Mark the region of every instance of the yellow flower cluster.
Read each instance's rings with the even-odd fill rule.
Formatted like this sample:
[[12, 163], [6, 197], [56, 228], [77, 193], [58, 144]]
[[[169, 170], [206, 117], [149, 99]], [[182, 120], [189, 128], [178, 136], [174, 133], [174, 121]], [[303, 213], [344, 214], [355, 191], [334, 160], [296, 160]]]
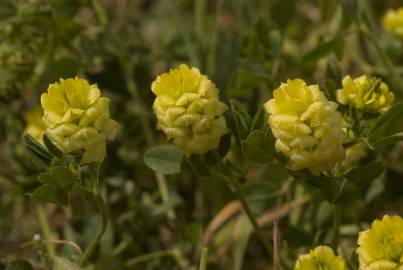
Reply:
[[50, 84], [46, 93], [42, 94], [41, 98], [41, 102], [44, 112], [43, 120], [46, 126], [46, 133], [50, 140], [65, 153], [81, 149], [85, 150], [81, 163], [99, 162], [104, 159], [106, 155], [106, 139], [113, 139], [117, 133], [118, 123], [110, 118], [109, 111], [109, 99], [105, 97], [101, 97], [101, 93], [96, 84], [90, 85], [86, 80], [78, 78], [73, 79], [72, 78], [64, 80], [62, 78], [59, 83]]
[[359, 257], [360, 270], [398, 270], [403, 269], [403, 219], [398, 216], [391, 216], [385, 215], [382, 220], [376, 220], [372, 223], [371, 228], [359, 233], [358, 244], [359, 246], [356, 251]]
[[46, 125], [43, 121], [43, 112], [40, 106], [38, 106], [27, 112], [25, 116], [27, 124], [26, 132], [36, 139], [38, 142], [42, 142], [42, 138], [44, 134], [46, 129]]
[[227, 106], [223, 103], [219, 101], [218, 90], [213, 82], [212, 82], [196, 68], [190, 68], [182, 63], [179, 67], [161, 75], [153, 82], [151, 88], [156, 97], [153, 108], [158, 120], [158, 128], [163, 130], [169, 139], [173, 139], [174, 144], [178, 146], [186, 155], [197, 154], [203, 154], [218, 147], [220, 139], [224, 134], [228, 132], [225, 119], [222, 114], [227, 110]]
[[386, 14], [383, 19], [383, 25], [385, 29], [401, 37], [403, 37], [403, 8], [400, 8], [396, 10], [389, 10]]
[[302, 79], [294, 79], [281, 84], [273, 93], [273, 98], [264, 105], [266, 110], [270, 115], [268, 122], [275, 138], [275, 149], [284, 154], [289, 158], [291, 165], [295, 170], [308, 169], [314, 174], [317, 175], [324, 171], [332, 169], [338, 161], [342, 160], [344, 156], [344, 150], [343, 145], [346, 137], [341, 126], [341, 114], [336, 111], [337, 104], [328, 100], [320, 90], [317, 84], [308, 86]]
[[395, 99], [394, 95], [389, 89], [388, 85], [376, 78], [370, 78], [364, 75], [357, 78], [353, 79], [349, 76], [345, 76], [342, 81], [343, 88], [337, 91], [337, 99], [339, 103], [343, 104], [347, 104], [359, 109], [367, 111], [379, 112], [382, 113], [386, 112], [393, 103]]
[[326, 246], [318, 246], [307, 254], [300, 255], [293, 270], [325, 270], [323, 269], [330, 270], [346, 270], [345, 260], [340, 256], [336, 256], [331, 248]]

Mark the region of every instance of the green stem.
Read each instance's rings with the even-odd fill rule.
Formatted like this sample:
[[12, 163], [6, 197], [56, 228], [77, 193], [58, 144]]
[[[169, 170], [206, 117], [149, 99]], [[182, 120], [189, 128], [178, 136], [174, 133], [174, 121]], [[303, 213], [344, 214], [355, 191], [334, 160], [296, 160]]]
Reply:
[[[37, 241], [33, 240], [25, 242], [24, 242], [19, 245], [19, 246], [9, 249], [0, 251], [0, 258], [3, 258], [9, 255], [20, 251], [29, 247], [33, 246], [37, 244]], [[80, 247], [75, 243], [71, 241], [63, 240], [43, 240], [42, 243], [46, 245], [66, 245], [71, 247], [75, 249], [78, 254], [82, 254], [82, 251]]]
[[257, 235], [264, 246], [268, 254], [272, 254], [273, 250], [273, 248], [270, 241], [265, 233], [261, 227], [258, 223], [246, 199], [243, 187], [242, 186], [238, 179], [231, 177], [227, 177], [227, 178], [232, 184], [235, 188], [238, 197], [242, 205], [244, 210], [253, 226]]
[[382, 61], [387, 69], [393, 74], [394, 74], [393, 64], [387, 55], [383, 50], [376, 39], [372, 34], [372, 33], [365, 28], [364, 27], [360, 27], [359, 29], [362, 34], [373, 44], [378, 53], [382, 60]]
[[106, 27], [106, 26], [108, 23], [108, 17], [103, 5], [101, 1], [99, 0], [92, 0], [92, 5], [96, 15], [99, 21], [102, 26], [102, 27]]
[[[129, 91], [135, 100], [139, 109], [139, 111], [146, 112], [148, 111], [135, 83], [132, 77], [133, 69], [133, 59], [124, 66], [125, 70], [125, 80]], [[152, 147], [154, 144], [154, 137], [152, 129], [148, 119], [149, 118], [145, 116], [139, 117], [140, 123], [146, 139], [147, 147]], [[169, 202], [169, 194], [165, 176], [162, 174], [154, 172], [154, 174], [157, 181], [158, 186], [160, 194], [163, 202], [165, 203]], [[169, 220], [174, 220], [176, 217], [175, 212], [171, 209], [167, 211], [167, 216]]]
[[108, 219], [106, 204], [105, 203], [100, 190], [99, 175], [100, 168], [100, 164], [99, 164], [97, 169], [97, 173], [95, 181], [94, 192], [94, 197], [95, 201], [100, 213], [101, 213], [102, 223], [97, 232], [95, 236], [90, 243], [82, 255], [80, 259], [80, 265], [83, 267], [90, 258], [94, 252], [98, 244], [105, 232], [107, 227]]
[[278, 218], [276, 218], [273, 223], [273, 242], [274, 250], [273, 255], [274, 269], [276, 270], [280, 270], [281, 261], [280, 256], [280, 245], [278, 221]]
[[364, 27], [359, 27], [359, 31], [372, 43], [379, 55], [382, 61], [389, 73], [392, 79], [400, 86], [402, 86], [403, 82], [399, 75], [397, 74], [396, 70], [397, 70], [395, 66], [389, 57], [384, 51], [380, 45], [379, 45], [378, 41], [373, 35], [373, 34]]
[[194, 8], [196, 9], [194, 10], [195, 16], [195, 28], [198, 38], [198, 42], [204, 43], [203, 42], [205, 35], [204, 35], [206, 11], [207, 7], [207, 1], [205, 0], [196, 0]]
[[342, 210], [340, 205], [334, 205], [333, 216], [333, 227], [332, 246], [334, 250], [336, 250], [339, 244], [340, 229], [340, 225], [341, 221]]
[[219, 17], [221, 13], [223, 6], [223, 0], [219, 0], [217, 1], [216, 10], [216, 16], [214, 28], [213, 27], [210, 46], [207, 57], [207, 75], [211, 76], [215, 73], [216, 53], [217, 41], [219, 29]]
[[[51, 235], [51, 231], [50, 227], [46, 213], [44, 206], [42, 203], [38, 203], [36, 207], [36, 209], [39, 221], [42, 231], [43, 235], [45, 240], [49, 240], [52, 238]], [[54, 257], [56, 253], [55, 250], [54, 246], [50, 245], [48, 245], [47, 250], [48, 248], [48, 252], [51, 257]]]
[[171, 256], [175, 258], [176, 260], [177, 252], [179, 252], [175, 249], [169, 249], [171, 250], [167, 250], [159, 251], [143, 255], [133, 258], [125, 262], [125, 266], [128, 267], [130, 267], [137, 264], [151, 260], [157, 259], [162, 257]]
[[199, 270], [206, 270], [207, 266], [208, 252], [208, 248], [204, 247], [202, 247], [201, 257], [199, 266]]

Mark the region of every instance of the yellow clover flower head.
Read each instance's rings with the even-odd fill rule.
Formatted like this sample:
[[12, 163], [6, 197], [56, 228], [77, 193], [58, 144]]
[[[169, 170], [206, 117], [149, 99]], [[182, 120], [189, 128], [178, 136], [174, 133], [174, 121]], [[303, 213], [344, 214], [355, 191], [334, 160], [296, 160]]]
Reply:
[[151, 88], [156, 97], [153, 108], [158, 120], [157, 127], [163, 130], [169, 139], [173, 140], [174, 144], [178, 146], [186, 155], [197, 154], [203, 154], [211, 150], [218, 148], [219, 142], [221, 137], [228, 132], [226, 122], [223, 113], [227, 110], [227, 106], [219, 100], [219, 91], [213, 82], [211, 81], [196, 68], [190, 68], [183, 64], [177, 68], [158, 76], [152, 84]]
[[386, 269], [394, 270], [394, 269], [398, 270], [403, 269], [403, 219], [398, 216], [391, 216], [385, 215], [382, 220], [376, 220], [372, 223], [371, 228], [359, 233], [358, 242], [359, 246], [356, 251], [359, 257], [360, 270], [370, 269], [381, 270]]
[[307, 254], [300, 255], [293, 270], [325, 270], [323, 269], [330, 270], [343, 270], [347, 269], [345, 263], [344, 259], [340, 256], [336, 256], [331, 248], [326, 246], [318, 246]]
[[387, 30], [394, 34], [403, 38], [403, 7], [396, 10], [388, 10], [384, 17], [383, 18], [383, 27]]
[[273, 98], [267, 102], [264, 106], [266, 110], [270, 114], [268, 122], [275, 138], [275, 149], [284, 154], [289, 158], [291, 165], [295, 170], [308, 169], [315, 175], [319, 175], [322, 171], [331, 170], [337, 162], [343, 159], [344, 155], [344, 149], [342, 144], [346, 137], [341, 126], [341, 114], [336, 111], [337, 104], [328, 100], [320, 90], [318, 85], [307, 85], [302, 79], [294, 79], [281, 84], [273, 93]]
[[114, 120], [110, 119], [109, 110], [109, 99], [105, 97], [101, 97], [101, 92], [96, 84], [91, 85], [85, 80], [80, 78], [60, 79], [59, 83], [50, 84], [46, 93], [42, 93], [41, 102], [44, 112], [43, 120], [46, 126], [46, 133], [50, 140], [64, 152], [67, 153], [75, 150], [84, 149], [84, 154], [81, 163], [101, 162], [106, 156], [106, 139], [114, 139], [118, 129], [118, 123]]
[[379, 112], [382, 113], [386, 112], [393, 103], [395, 99], [394, 95], [389, 89], [388, 85], [379, 79], [375, 78], [369, 78], [368, 76], [364, 75], [354, 79], [353, 79], [348, 75], [343, 78], [342, 82], [343, 88], [338, 90], [337, 91], [337, 99], [339, 103], [353, 106], [353, 107], [367, 111]]
[[37, 141], [42, 143], [42, 138], [45, 132], [46, 128], [46, 126], [42, 118], [43, 116], [43, 112], [41, 107], [37, 106], [26, 113], [25, 117], [27, 125], [26, 130], [26, 132], [36, 139]]

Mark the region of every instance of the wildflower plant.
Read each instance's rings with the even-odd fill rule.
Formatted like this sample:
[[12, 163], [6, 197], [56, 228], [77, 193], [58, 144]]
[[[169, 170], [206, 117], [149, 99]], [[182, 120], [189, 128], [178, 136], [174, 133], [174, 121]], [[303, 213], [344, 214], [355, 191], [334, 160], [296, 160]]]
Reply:
[[96, 85], [91, 85], [85, 80], [80, 78], [61, 79], [59, 83], [49, 85], [48, 91], [41, 96], [42, 110], [36, 109], [28, 113], [27, 119], [29, 124], [26, 130], [25, 140], [28, 151], [36, 162], [46, 168], [46, 172], [39, 174], [38, 181], [42, 184], [32, 192], [34, 198], [68, 207], [69, 194], [75, 186], [84, 191], [94, 200], [102, 216], [102, 223], [94, 238], [80, 258], [80, 265], [86, 264], [106, 229], [107, 221], [107, 216], [105, 203], [101, 193], [101, 184], [99, 180], [101, 164], [106, 155], [106, 139], [112, 139], [117, 135], [118, 123], [114, 120], [110, 119], [109, 106], [110, 99], [101, 96], [101, 92]]
[[46, 126], [46, 133], [50, 140], [60, 149], [65, 153], [83, 149], [85, 151], [81, 162], [84, 163], [100, 162], [106, 157], [106, 139], [114, 140], [118, 127], [117, 122], [111, 119], [109, 113], [109, 99], [105, 97], [101, 97], [101, 92], [96, 85], [90, 85], [85, 79], [76, 78], [72, 79], [60, 80], [60, 83], [51, 84], [48, 89], [47, 93], [42, 94], [41, 98], [41, 102], [44, 112], [43, 120]]
[[[401, 151], [395, 145], [403, 140], [402, 70], [403, 66], [398, 11], [379, 16], [393, 5], [384, 1], [219, 1], [90, 1], [6, 0], [0, 3], [0, 71], [4, 78], [0, 85], [0, 270], [32, 269], [31, 264], [19, 258], [23, 256], [41, 269], [200, 269], [275, 269], [316, 270], [401, 269], [403, 259], [401, 205]], [[38, 256], [22, 250], [33, 246]], [[390, 214], [372, 222], [371, 217], [381, 217], [385, 212]], [[391, 167], [388, 159], [393, 159], [397, 165]], [[92, 206], [99, 210], [91, 216]]]

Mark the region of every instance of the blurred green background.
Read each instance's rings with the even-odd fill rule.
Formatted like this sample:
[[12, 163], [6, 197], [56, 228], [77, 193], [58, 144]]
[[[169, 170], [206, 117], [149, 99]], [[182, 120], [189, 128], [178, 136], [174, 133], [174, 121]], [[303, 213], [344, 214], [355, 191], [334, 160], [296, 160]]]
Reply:
[[[302, 78], [308, 83], [319, 83], [323, 89], [329, 78], [340, 84], [342, 77], [347, 74], [357, 76], [365, 73], [382, 77], [399, 99], [403, 93], [403, 40], [382, 29], [381, 18], [387, 9], [400, 7], [402, 1], [368, 0], [81, 0], [1, 0], [0, 5], [0, 262], [21, 256], [42, 269], [34, 248], [17, 249], [20, 243], [31, 240], [33, 236], [43, 230], [38, 218], [42, 204], [28, 195], [38, 184], [36, 177], [40, 171], [27, 157], [22, 140], [26, 124], [26, 113], [40, 104], [40, 94], [47, 89], [47, 85], [63, 78], [79, 76], [98, 84], [103, 93], [111, 99], [111, 114], [122, 126], [117, 139], [108, 145], [108, 155], [102, 172], [104, 192], [111, 217], [109, 227], [94, 258], [93, 269], [197, 269], [201, 245], [209, 247], [209, 269], [272, 269], [272, 259], [268, 257], [231, 191], [220, 179], [198, 177], [187, 163], [183, 164], [182, 173], [168, 176], [169, 200], [162, 202], [155, 174], [143, 164], [143, 153], [152, 146], [167, 143], [164, 134], [155, 128], [156, 122], [151, 108], [154, 97], [149, 87], [157, 75], [183, 63], [197, 67], [216, 84], [225, 103], [231, 98], [239, 99], [253, 116], [279, 84], [289, 78]], [[248, 201], [270, 235], [274, 217], [280, 217], [282, 256], [285, 262], [284, 269], [292, 268], [298, 254], [318, 244], [327, 243], [332, 229], [331, 205], [307, 186], [291, 180], [286, 171], [275, 164], [242, 164], [253, 167], [246, 176]], [[384, 213], [403, 213], [403, 144], [383, 148], [378, 157], [387, 161], [388, 170], [347, 207], [342, 218], [341, 253], [349, 258], [355, 245], [357, 232]], [[53, 238], [71, 240], [85, 247], [100, 220], [93, 206], [85, 203], [81, 193], [72, 193], [70, 209], [45, 204]], [[74, 249], [58, 246], [58, 253], [68, 257], [74, 255]], [[235, 159], [240, 155], [239, 146], [234, 145], [230, 153]]]

